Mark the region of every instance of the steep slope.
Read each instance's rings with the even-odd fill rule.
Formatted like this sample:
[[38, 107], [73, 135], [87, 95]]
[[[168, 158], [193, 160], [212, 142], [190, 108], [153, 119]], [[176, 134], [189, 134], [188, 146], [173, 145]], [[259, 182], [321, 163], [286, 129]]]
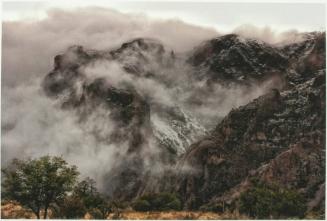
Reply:
[[[325, 38], [324, 34], [315, 39], [313, 44], [307, 50], [303, 50], [303, 54], [288, 68], [289, 73], [296, 73], [298, 78], [290, 78], [288, 83], [292, 85], [281, 91], [273, 90], [269, 93], [258, 98], [246, 105], [233, 110], [223, 119], [209, 136], [193, 144], [184, 156], [178, 167], [179, 173], [177, 180], [178, 185], [176, 189], [184, 198], [185, 208], [196, 209], [209, 202], [232, 202], [238, 197], [240, 192], [248, 188], [248, 176], [258, 177], [265, 182], [276, 182], [283, 186], [296, 189], [304, 194], [311, 207], [316, 203], [322, 202], [316, 192], [321, 190], [317, 187], [323, 185], [325, 169], [324, 159], [325, 145], [325, 117], [326, 113], [325, 100], [325, 65], [322, 61], [325, 57]], [[302, 68], [303, 63], [307, 68]]]
[[[145, 193], [166, 191], [179, 192], [186, 209], [195, 209], [204, 208], [208, 205], [221, 202], [232, 207], [242, 191], [251, 188], [251, 177], [257, 177], [267, 183], [276, 181], [279, 185], [295, 189], [305, 194], [309, 208], [321, 207], [322, 200], [318, 196], [324, 184], [324, 171], [323, 156], [325, 136], [325, 34], [316, 34], [303, 41], [280, 48], [274, 47], [262, 42], [242, 38], [236, 35], [228, 35], [207, 41], [194, 50], [190, 58], [178, 57], [159, 42], [152, 39], [138, 39], [125, 43], [117, 49], [105, 51], [86, 50], [80, 46], [73, 46], [63, 54], [55, 57], [54, 68], [44, 79], [43, 88], [48, 96], [57, 100], [68, 111], [73, 111], [86, 131], [94, 135], [95, 139], [106, 147], [114, 146], [116, 150], [110, 170], [103, 179], [106, 192], [117, 199], [130, 200]], [[221, 106], [221, 99], [235, 99], [225, 92], [233, 93], [235, 87], [243, 93], [252, 93], [242, 105], [231, 110], [210, 133], [199, 122], [204, 118], [212, 124], [214, 120], [205, 109], [199, 117], [197, 110], [203, 108], [218, 112], [229, 107]], [[261, 90], [251, 91], [254, 84]], [[97, 122], [93, 119], [101, 119], [101, 125]], [[246, 105], [250, 97], [252, 101]]]
[[288, 57], [290, 65], [287, 76], [287, 79], [289, 86], [300, 83], [313, 77], [315, 73], [319, 70], [326, 68], [325, 63], [325, 57], [326, 53], [325, 50], [326, 46], [325, 39], [325, 33], [317, 33], [313, 32], [315, 33], [310, 33], [304, 41], [285, 46], [281, 49], [286, 56]]
[[[279, 118], [279, 122], [285, 122], [285, 125], [289, 125], [288, 130], [296, 132], [290, 136], [291, 140], [284, 145], [286, 150], [281, 152], [274, 158], [265, 162], [255, 169], [250, 170], [245, 174], [246, 178], [241, 184], [224, 193], [221, 197], [215, 198], [211, 201], [218, 203], [224, 201], [227, 207], [241, 195], [239, 194], [252, 187], [252, 178], [258, 179], [263, 182], [269, 184], [276, 184], [288, 188], [296, 189], [305, 194], [308, 201], [308, 205], [314, 204], [314, 199], [318, 193], [317, 191], [321, 191], [318, 187], [324, 185], [325, 181], [324, 177], [325, 169], [325, 84], [319, 80], [321, 76], [325, 76], [325, 72], [320, 72], [318, 76], [299, 86], [297, 90], [285, 91], [284, 96], [289, 114], [283, 115]], [[296, 109], [304, 112], [299, 121], [295, 117]], [[272, 132], [284, 125], [279, 123], [278, 127], [272, 129]], [[317, 204], [307, 208], [312, 209], [320, 203], [321, 199]], [[312, 99], [313, 95], [317, 99]], [[287, 135], [287, 133], [282, 133], [282, 135]], [[293, 120], [289, 121], [292, 116]], [[322, 194], [320, 197], [325, 198]], [[298, 127], [294, 127], [297, 123]]]
[[56, 56], [54, 60], [54, 69], [45, 77], [42, 85], [46, 95], [56, 100], [63, 108], [76, 113], [77, 120], [87, 133], [91, 133], [100, 146], [116, 146], [111, 170], [104, 176], [104, 185], [107, 193], [119, 199], [130, 199], [139, 195], [146, 179], [151, 179], [151, 170], [162, 165], [174, 163], [179, 155], [185, 152], [185, 149], [201, 135], [206, 131], [196, 120], [175, 103], [166, 103], [151, 93], [153, 89], [149, 91], [143, 90], [146, 83], [153, 87], [161, 87], [164, 91], [170, 84], [169, 78], [157, 72], [174, 63], [174, 57], [169, 53], [165, 53], [164, 47], [157, 41], [150, 39], [137, 39], [124, 44], [119, 48], [111, 51], [98, 51], [86, 50], [80, 46], [72, 46], [63, 54]]

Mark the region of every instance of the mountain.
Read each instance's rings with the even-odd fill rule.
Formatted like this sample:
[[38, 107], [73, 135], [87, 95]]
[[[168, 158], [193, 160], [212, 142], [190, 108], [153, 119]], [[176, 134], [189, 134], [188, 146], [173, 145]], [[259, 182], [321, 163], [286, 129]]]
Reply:
[[[165, 191], [178, 193], [182, 200], [184, 208], [188, 210], [208, 209], [214, 205], [223, 205], [230, 210], [237, 210], [240, 194], [254, 187], [253, 179], [296, 190], [305, 196], [308, 211], [315, 210], [321, 213], [323, 206], [325, 179], [325, 69], [325, 33], [310, 33], [302, 41], [282, 46], [276, 46], [252, 39], [244, 38], [234, 34], [227, 35], [206, 41], [187, 54], [176, 54], [155, 39], [138, 38], [123, 44], [116, 49], [100, 51], [89, 50], [79, 46], [69, 47], [66, 52], [55, 57], [53, 70], [44, 77], [43, 88], [47, 96], [58, 101], [63, 109], [76, 113], [78, 121], [103, 146], [115, 146], [116, 151], [110, 172], [103, 177], [106, 192], [114, 198], [122, 200], [132, 200], [144, 194]], [[230, 105], [234, 99], [243, 99], [241, 107]], [[215, 116], [227, 108], [229, 113], [222, 118]], [[233, 93], [241, 90], [237, 98]]]
[[[295, 189], [304, 194], [308, 204], [308, 210], [318, 209], [322, 214], [324, 210], [324, 195], [320, 195], [324, 191], [325, 181], [325, 129], [326, 101], [325, 86], [326, 79], [325, 62], [325, 34], [320, 34], [309, 42], [305, 41], [292, 45], [283, 48], [284, 55], [289, 48], [288, 56], [291, 60], [296, 54], [299, 60], [293, 60], [287, 68], [288, 72], [284, 74], [288, 77], [290, 85], [280, 91], [275, 89], [245, 105], [231, 111], [216, 127], [209, 136], [191, 145], [187, 152], [179, 163], [178, 168], [180, 172], [177, 178], [177, 190], [183, 198], [185, 207], [189, 209], [196, 209], [209, 207], [213, 205], [224, 205], [231, 210], [237, 209], [234, 204], [240, 199], [241, 193], [251, 188], [253, 177], [265, 183], [276, 184], [285, 187]], [[294, 48], [303, 48], [299, 51], [294, 53]], [[193, 170], [184, 170], [190, 166]]]
[[[250, 172], [274, 161], [281, 154], [285, 154], [295, 146], [303, 145], [305, 150], [310, 152], [310, 147], [317, 160], [313, 161], [317, 174], [313, 175], [318, 182], [311, 185], [317, 185], [324, 181], [324, 143], [325, 121], [325, 83], [320, 81], [325, 75], [325, 71], [317, 73], [316, 77], [300, 85], [294, 89], [281, 92], [274, 90], [246, 105], [231, 111], [221, 123], [215, 129], [210, 136], [193, 144], [186, 154], [180, 166], [180, 170], [190, 165], [197, 172], [185, 175], [180, 184], [181, 195], [185, 196], [190, 205], [194, 204], [201, 205], [214, 196], [218, 196], [238, 184], [247, 177]], [[288, 163], [273, 165], [285, 176], [289, 168], [284, 168]], [[294, 185], [302, 179], [312, 178], [308, 169], [302, 177], [294, 177]], [[304, 154], [297, 157], [305, 164], [305, 160], [308, 156]], [[270, 181], [278, 181], [273, 177]], [[192, 202], [193, 198], [200, 202]], [[302, 185], [306, 186], [307, 179]], [[286, 182], [286, 185], [292, 184]]]
[[[175, 61], [171, 53], [166, 53], [164, 47], [157, 41], [150, 39], [136, 39], [130, 42], [125, 43], [117, 49], [106, 51], [87, 50], [80, 46], [72, 46], [64, 53], [55, 57], [53, 70], [45, 76], [42, 85], [46, 95], [60, 103], [62, 108], [75, 113], [81, 126], [95, 137], [99, 144], [116, 146], [117, 150], [113, 166], [109, 173], [105, 175], [105, 185], [109, 194], [122, 199], [128, 199], [136, 197], [144, 185], [144, 181], [151, 171], [151, 164], [174, 164], [179, 156], [185, 152], [186, 148], [200, 136], [206, 133], [205, 128], [177, 103], [166, 103], [159, 100], [147, 91], [143, 91], [146, 82], [163, 88], [163, 94], [172, 83], [167, 76], [159, 75], [157, 71], [170, 65]], [[116, 78], [107, 78], [112, 75], [116, 75]], [[100, 66], [99, 73], [95, 73]], [[122, 184], [126, 188], [121, 188]]]
[[289, 69], [287, 73], [287, 80], [290, 85], [295, 84], [301, 83], [306, 80], [312, 78], [316, 72], [322, 69], [326, 69], [325, 60], [325, 53], [326, 55], [325, 49], [326, 45], [325, 40], [325, 35], [320, 33], [313, 32], [304, 36], [306, 37], [304, 41], [298, 42], [293, 44], [287, 45], [281, 48], [281, 51], [288, 57], [290, 65]]
[[288, 63], [288, 61], [284, 54], [280, 51], [264, 42], [252, 39], [248, 39], [234, 34], [230, 34], [210, 40], [205, 42], [194, 50], [188, 60], [193, 65], [205, 75], [198, 75], [200, 79], [205, 78], [209, 81], [228, 83], [228, 82], [249, 83], [253, 81], [257, 83], [275, 75], [282, 75], [286, 68]]

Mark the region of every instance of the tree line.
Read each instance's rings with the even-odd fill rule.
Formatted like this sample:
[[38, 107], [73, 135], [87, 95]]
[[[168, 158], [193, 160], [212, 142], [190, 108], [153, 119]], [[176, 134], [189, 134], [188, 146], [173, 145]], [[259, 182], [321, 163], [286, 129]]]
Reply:
[[93, 179], [87, 178], [78, 182], [79, 173], [76, 166], [71, 166], [61, 157], [56, 157], [44, 156], [37, 159], [32, 159], [24, 160], [14, 159], [11, 164], [2, 170], [3, 177], [2, 188], [2, 200], [13, 200], [17, 202], [22, 206], [32, 211], [38, 219], [42, 218], [44, 219], [49, 218], [49, 211], [51, 211], [51, 218], [76, 219], [83, 218], [87, 212], [95, 219], [106, 219], [112, 212], [115, 218], [119, 218], [121, 211], [129, 206], [138, 211], [156, 211], [181, 210], [181, 202], [175, 194], [169, 193], [147, 194], [133, 201], [128, 203], [115, 200], [98, 191], [96, 187], [96, 183]]
[[[38, 219], [42, 218], [44, 219], [49, 218], [49, 210], [52, 218], [73, 219], [83, 218], [87, 212], [95, 219], [106, 219], [113, 212], [115, 218], [119, 218], [122, 211], [129, 207], [137, 211], [145, 212], [150, 211], [168, 211], [172, 210], [177, 211], [182, 209], [182, 202], [178, 194], [172, 193], [147, 193], [130, 202], [123, 202], [113, 199], [98, 191], [94, 180], [89, 178], [79, 181], [79, 173], [76, 166], [71, 166], [61, 157], [51, 156], [45, 156], [35, 159], [22, 160], [14, 159], [6, 168], [2, 169], [2, 200], [12, 200], [17, 202], [22, 206], [33, 212]], [[276, 185], [269, 185], [253, 180], [253, 187], [241, 194], [239, 199], [234, 202], [229, 209], [232, 211], [237, 207], [242, 214], [247, 214], [249, 217], [262, 219], [267, 218], [304, 217], [306, 209], [306, 201], [303, 195], [293, 190], [282, 188]], [[211, 203], [201, 206], [200, 210], [220, 212], [224, 212], [224, 205]]]
[[60, 157], [55, 157], [46, 156], [36, 159], [21, 160], [14, 159], [11, 164], [2, 170], [3, 175], [2, 190], [2, 200], [14, 200], [24, 207], [32, 211], [38, 219], [42, 218], [44, 219], [49, 218], [49, 210], [51, 210], [51, 217], [56, 218], [63, 218], [67, 219], [78, 218], [82, 218], [87, 212], [92, 215], [94, 219], [106, 219], [109, 214], [119, 209], [122, 206], [117, 202], [113, 201], [109, 198], [98, 192], [95, 181], [89, 178], [83, 180], [78, 182], [79, 173], [76, 166], [71, 166], [64, 160]]

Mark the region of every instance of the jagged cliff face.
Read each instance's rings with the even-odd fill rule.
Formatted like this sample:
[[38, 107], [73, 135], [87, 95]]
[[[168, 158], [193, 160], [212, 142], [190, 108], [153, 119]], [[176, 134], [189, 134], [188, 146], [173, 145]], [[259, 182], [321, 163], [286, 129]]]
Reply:
[[[157, 176], [162, 167], [174, 165], [179, 155], [183, 154], [189, 145], [206, 132], [205, 128], [201, 125], [177, 103], [164, 101], [165, 96], [170, 98], [170, 89], [176, 82], [169, 76], [164, 73], [157, 73], [162, 69], [169, 69], [176, 62], [173, 52], [166, 52], [161, 43], [151, 39], [137, 39], [122, 45], [119, 49], [108, 51], [98, 51], [86, 50], [80, 46], [72, 46], [64, 53], [55, 57], [53, 70], [44, 79], [42, 85], [46, 95], [58, 101], [65, 110], [75, 112], [81, 125], [86, 124], [91, 126], [90, 132], [98, 142], [108, 146], [113, 145], [118, 149], [115, 157], [111, 163], [112, 167], [104, 178], [105, 192], [120, 199], [131, 199], [141, 194], [144, 190], [145, 181]], [[156, 95], [150, 94], [156, 92], [146, 90], [150, 83], [156, 89], [162, 89], [163, 93]], [[101, 125], [97, 125], [99, 116], [102, 118]], [[111, 78], [107, 76], [115, 76]]]
[[[112, 163], [114, 168], [106, 175], [108, 181], [112, 184], [108, 190], [109, 193], [119, 198], [131, 197], [128, 193], [138, 193], [135, 190], [140, 184], [143, 175], [144, 165], [141, 155], [144, 147], [148, 146], [149, 141], [144, 138], [146, 134], [151, 133], [150, 114], [150, 109], [148, 103], [133, 89], [118, 88], [114, 87], [104, 78], [98, 78], [90, 79], [81, 71], [83, 67], [87, 65], [93, 60], [102, 55], [88, 53], [78, 46], [69, 49], [65, 54], [56, 56], [55, 59], [54, 70], [47, 75], [43, 82], [43, 88], [48, 96], [58, 99], [61, 103], [63, 108], [76, 112], [79, 118], [81, 123], [92, 121], [93, 114], [98, 109], [102, 110], [102, 118], [103, 123], [114, 128], [108, 131], [102, 131], [106, 129], [96, 125], [89, 131], [94, 135], [98, 142], [114, 145], [122, 150], [117, 151], [116, 157], [116, 161]], [[118, 188], [123, 181], [126, 185], [126, 188]], [[125, 177], [131, 177], [127, 181]], [[119, 174], [124, 172], [124, 175]]]
[[[63, 109], [76, 113], [81, 124], [92, 124], [90, 131], [98, 141], [107, 145], [114, 145], [118, 151], [110, 169], [103, 179], [106, 192], [119, 199], [132, 199], [147, 192], [176, 191], [182, 196], [185, 209], [196, 209], [208, 204], [222, 201], [232, 204], [242, 192], [251, 187], [250, 177], [258, 177], [266, 182], [277, 182], [282, 185], [307, 193], [311, 208], [321, 205], [318, 191], [324, 187], [325, 113], [325, 34], [310, 34], [304, 41], [281, 47], [274, 46], [254, 40], [242, 38], [236, 35], [228, 35], [207, 41], [188, 54], [177, 55], [154, 39], [135, 39], [114, 50], [98, 51], [87, 50], [79, 46], [70, 47], [64, 54], [56, 56], [54, 60], [54, 69], [44, 78], [43, 88], [48, 96], [59, 101]], [[221, 102], [225, 99], [232, 100], [242, 95], [243, 102]], [[103, 120], [101, 125], [92, 125], [95, 115]], [[223, 119], [219, 118], [223, 109], [229, 113]], [[203, 108], [210, 108], [210, 114]], [[106, 125], [111, 125], [110, 129], [106, 129]]]
[[288, 61], [283, 53], [282, 53], [277, 49], [261, 41], [243, 38], [235, 34], [231, 34], [207, 41], [197, 48], [195, 50], [189, 60], [197, 69], [205, 69], [206, 71], [204, 76], [199, 75], [198, 77], [207, 79], [208, 82], [217, 81], [227, 83], [231, 82], [244, 83], [256, 82], [257, 83], [275, 75], [282, 76], [287, 66]]
[[242, 192], [251, 187], [250, 177], [257, 177], [267, 183], [275, 183], [288, 188], [294, 188], [306, 195], [308, 202], [308, 209], [321, 206], [324, 196], [320, 196], [325, 184], [325, 116], [326, 112], [325, 103], [325, 63], [321, 61], [325, 59], [325, 35], [318, 35], [311, 39], [292, 45], [284, 47], [280, 53], [289, 58], [288, 65], [283, 68], [288, 71], [283, 73], [288, 82], [281, 91], [275, 89], [247, 104], [231, 111], [208, 137], [193, 144], [185, 155], [179, 166], [180, 172], [184, 167], [193, 169], [189, 172], [181, 172], [177, 179], [179, 184], [177, 189], [184, 198], [186, 208], [198, 208], [203, 205], [221, 202], [231, 204], [236, 201]]

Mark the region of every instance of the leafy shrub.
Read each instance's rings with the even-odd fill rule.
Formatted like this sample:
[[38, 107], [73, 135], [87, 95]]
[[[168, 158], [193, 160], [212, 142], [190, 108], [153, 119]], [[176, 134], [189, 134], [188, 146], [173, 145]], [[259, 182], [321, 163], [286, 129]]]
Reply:
[[152, 210], [150, 203], [146, 200], [144, 200], [140, 199], [136, 201], [134, 205], [134, 209], [137, 211], [139, 211], [143, 212]]
[[171, 201], [172, 202], [167, 203], [165, 207], [164, 206], [164, 210], [181, 210], [181, 203], [179, 199], [176, 198]]
[[269, 186], [257, 183], [253, 188], [241, 194], [240, 201], [240, 212], [259, 219], [268, 218], [275, 217], [273, 218], [286, 217], [298, 217], [302, 218], [306, 209], [305, 201], [302, 195], [293, 190], [285, 189], [281, 188], [277, 186]]
[[53, 214], [55, 218], [75, 219], [79, 219], [84, 217], [84, 216], [87, 211], [83, 202], [80, 198], [72, 196], [68, 196], [61, 202], [59, 207], [53, 210], [54, 214]]
[[177, 210], [181, 210], [181, 202], [176, 195], [169, 193], [162, 193], [158, 194], [148, 194], [141, 197], [134, 203], [133, 208], [137, 211], [160, 211]]
[[93, 179], [87, 178], [83, 180], [76, 185], [73, 190], [72, 195], [74, 197], [80, 199], [84, 206], [87, 212], [95, 219], [106, 219], [110, 213], [115, 212], [119, 209], [123, 208], [124, 204], [122, 202], [118, 202], [110, 200], [109, 199], [109, 198], [102, 194], [98, 192], [97, 188], [96, 187], [96, 183]]
[[99, 205], [103, 203], [104, 200], [100, 193], [97, 191], [96, 184], [94, 180], [89, 178], [85, 178], [87, 179], [83, 180], [76, 185], [73, 190], [73, 196], [74, 196], [81, 199], [83, 202], [87, 210], [98, 207]]
[[105, 219], [103, 216], [103, 215], [99, 209], [97, 208], [93, 208], [88, 211], [94, 220], [95, 219]]
[[210, 203], [202, 205], [200, 208], [201, 211], [206, 211], [215, 212], [219, 213], [224, 212], [224, 206], [222, 202], [216, 202], [218, 203], [214, 202], [216, 203]]

